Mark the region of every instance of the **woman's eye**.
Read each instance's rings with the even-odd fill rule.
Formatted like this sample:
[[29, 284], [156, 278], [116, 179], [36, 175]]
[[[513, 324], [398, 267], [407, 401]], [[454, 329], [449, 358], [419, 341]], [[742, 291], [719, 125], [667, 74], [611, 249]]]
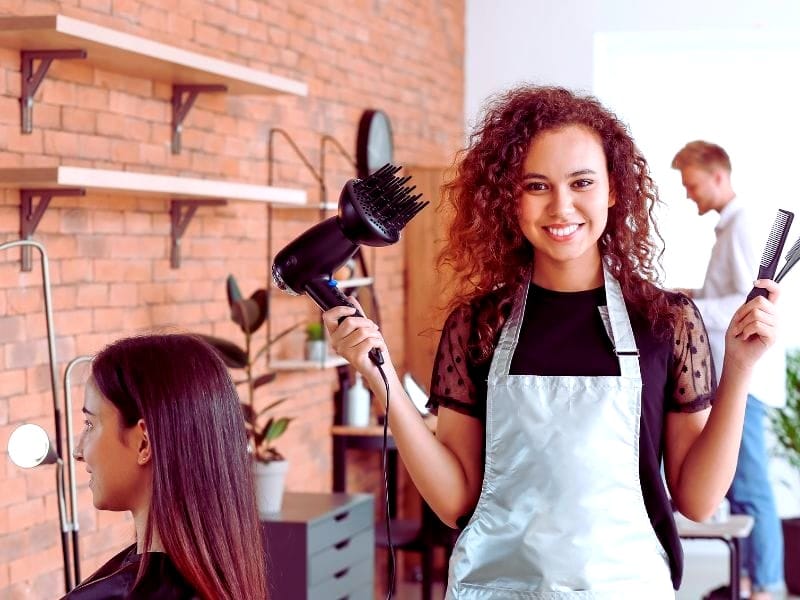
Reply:
[[86, 420], [83, 421], [84, 427], [84, 429], [91, 429], [92, 425], [92, 424], [90, 421]]
[[588, 179], [580, 179], [573, 182], [573, 187], [580, 188], [584, 188], [590, 186], [593, 182], [592, 180]]
[[525, 190], [529, 192], [534, 192], [543, 191], [547, 189], [547, 185], [542, 182], [528, 182], [525, 186]]

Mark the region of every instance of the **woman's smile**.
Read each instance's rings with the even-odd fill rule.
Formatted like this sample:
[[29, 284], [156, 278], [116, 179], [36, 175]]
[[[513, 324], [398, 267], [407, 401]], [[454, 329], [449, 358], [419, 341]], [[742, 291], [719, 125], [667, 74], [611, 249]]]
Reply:
[[564, 242], [572, 240], [579, 229], [583, 224], [579, 224], [575, 224], [553, 225], [544, 227], [545, 230], [552, 239]]

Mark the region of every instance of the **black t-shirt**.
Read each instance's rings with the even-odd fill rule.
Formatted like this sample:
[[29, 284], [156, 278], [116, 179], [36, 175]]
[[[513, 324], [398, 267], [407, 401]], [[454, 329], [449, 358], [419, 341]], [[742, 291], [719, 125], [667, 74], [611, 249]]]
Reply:
[[[680, 307], [680, 315], [673, 330], [657, 336], [648, 318], [627, 306], [637, 346], [643, 386], [640, 437], [640, 478], [645, 506], [655, 532], [669, 557], [674, 587], [678, 588], [682, 575], [682, 550], [672, 514], [671, 506], [661, 475], [665, 412], [693, 412], [709, 408], [716, 390], [716, 380], [705, 328], [696, 307], [686, 295], [667, 293], [670, 304]], [[557, 376], [595, 376], [620, 374], [619, 364], [597, 308], [606, 304], [604, 287], [578, 292], [556, 292], [530, 284], [525, 312], [517, 346], [510, 367], [510, 374]], [[491, 360], [475, 365], [466, 345], [476, 325], [474, 311], [469, 307], [460, 307], [451, 313], [444, 326], [434, 367], [429, 405], [434, 412], [440, 405], [485, 421], [487, 380]]]
[[61, 599], [64, 600], [200, 600], [199, 596], [177, 570], [169, 556], [160, 552], [148, 552], [148, 563], [142, 578], [134, 590], [134, 585], [142, 556], [136, 553], [136, 545], [134, 544], [117, 554], [92, 575]]

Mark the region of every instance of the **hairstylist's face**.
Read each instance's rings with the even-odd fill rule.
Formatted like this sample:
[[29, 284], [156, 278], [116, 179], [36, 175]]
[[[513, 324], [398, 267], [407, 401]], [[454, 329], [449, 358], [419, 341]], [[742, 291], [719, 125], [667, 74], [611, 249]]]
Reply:
[[589, 129], [574, 124], [559, 129], [542, 132], [533, 139], [524, 165], [523, 192], [519, 201], [519, 215], [522, 232], [534, 247], [534, 273], [545, 269], [555, 273], [562, 272], [565, 267], [587, 268], [586, 273], [596, 273], [599, 262], [599, 249], [597, 243], [606, 226], [609, 207], [615, 203], [610, 195], [606, 159], [599, 136]]
[[708, 170], [698, 166], [692, 165], [687, 165], [681, 169], [682, 183], [686, 190], [687, 198], [691, 200], [697, 205], [698, 213], [702, 215], [717, 209], [720, 183], [719, 173], [713, 170]]
[[86, 463], [86, 469], [90, 476], [89, 486], [92, 493], [94, 506], [99, 509], [116, 511], [129, 510], [136, 511], [149, 501], [151, 471], [150, 466], [150, 447], [146, 429], [142, 420], [132, 427], [123, 426], [120, 411], [98, 391], [94, 379], [90, 379], [86, 387], [83, 411], [84, 415], [84, 427], [74, 452], [75, 459]]

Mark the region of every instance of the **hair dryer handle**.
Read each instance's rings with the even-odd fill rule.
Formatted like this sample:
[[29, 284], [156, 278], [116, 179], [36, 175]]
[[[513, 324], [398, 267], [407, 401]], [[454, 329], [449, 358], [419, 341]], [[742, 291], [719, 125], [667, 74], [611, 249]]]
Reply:
[[[308, 282], [305, 287], [306, 292], [321, 309], [328, 310], [336, 306], [346, 306], [354, 308], [354, 306], [337, 286], [335, 281], [327, 278], [318, 278]], [[376, 365], [380, 365], [384, 364], [384, 359], [379, 348], [374, 348], [369, 351], [369, 356], [372, 362]], [[356, 309], [355, 314], [350, 316], [364, 316]], [[340, 324], [347, 316], [339, 318]]]

